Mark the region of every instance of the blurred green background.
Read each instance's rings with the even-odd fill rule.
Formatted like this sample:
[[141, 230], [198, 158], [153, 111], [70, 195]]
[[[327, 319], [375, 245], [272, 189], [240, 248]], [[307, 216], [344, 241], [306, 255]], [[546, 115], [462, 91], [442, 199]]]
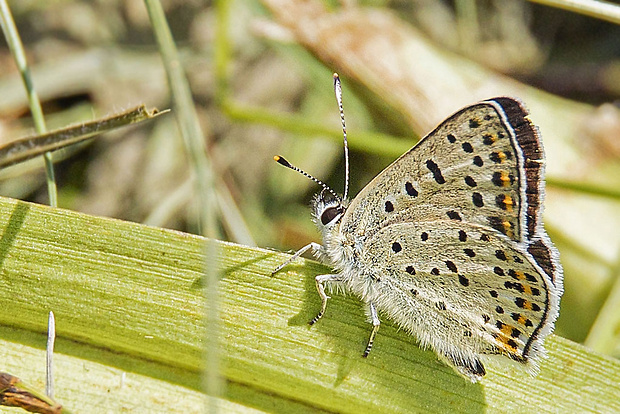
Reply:
[[[351, 195], [355, 193], [438, 122], [466, 104], [498, 95], [519, 96], [532, 111], [532, 121], [540, 126], [547, 151], [549, 179], [546, 218], [549, 233], [561, 251], [566, 289], [556, 333], [611, 355], [620, 356], [618, 309], [620, 298], [620, 182], [620, 28], [608, 22], [522, 1], [367, 1], [319, 2], [238, 0], [216, 2], [162, 1], [188, 78], [216, 180], [221, 235], [229, 241], [291, 251], [319, 238], [307, 207], [318, 186], [271, 161], [276, 153], [342, 192], [344, 172], [339, 116], [333, 95], [331, 73], [337, 70], [342, 76], [351, 155]], [[9, 2], [33, 72], [34, 81], [50, 129], [92, 119], [141, 104], [162, 109], [172, 107], [167, 81], [143, 1], [50, 1], [22, 0]], [[151, 122], [110, 133], [99, 139], [55, 154], [60, 208], [198, 233], [193, 177], [174, 116], [168, 115]], [[26, 95], [5, 42], [0, 45], [0, 143], [33, 133]], [[35, 160], [0, 171], [0, 195], [43, 203], [48, 202], [42, 160]]]

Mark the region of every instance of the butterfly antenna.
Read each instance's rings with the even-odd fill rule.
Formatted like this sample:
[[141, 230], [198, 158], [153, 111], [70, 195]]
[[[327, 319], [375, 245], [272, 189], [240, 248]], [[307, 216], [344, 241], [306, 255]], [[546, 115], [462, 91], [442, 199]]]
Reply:
[[274, 160], [280, 164], [297, 172], [301, 174], [310, 179], [321, 186], [325, 190], [332, 194], [337, 200], [341, 200], [342, 198], [334, 192], [331, 188], [321, 181], [309, 174], [297, 167], [290, 164], [287, 160], [280, 156], [274, 156]]
[[349, 162], [348, 145], [346, 127], [343, 107], [342, 100], [342, 93], [341, 82], [338, 74], [334, 72], [333, 76], [334, 80], [334, 88], [335, 94], [339, 109], [343, 133], [344, 145], [345, 174], [345, 178], [344, 193], [343, 199], [346, 199], [348, 195], [349, 179]]

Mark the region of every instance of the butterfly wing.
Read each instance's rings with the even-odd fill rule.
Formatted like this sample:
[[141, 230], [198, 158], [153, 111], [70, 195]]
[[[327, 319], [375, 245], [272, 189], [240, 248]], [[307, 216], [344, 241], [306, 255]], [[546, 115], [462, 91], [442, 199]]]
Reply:
[[562, 276], [557, 252], [543, 229], [541, 219], [544, 188], [544, 156], [541, 142], [535, 127], [526, 119], [527, 113], [517, 101], [509, 98], [497, 98], [467, 107], [453, 115], [387, 168], [362, 190], [349, 206], [342, 220], [340, 232], [352, 238], [355, 252], [363, 269], [375, 274], [376, 293], [369, 299], [401, 325], [413, 332], [424, 345], [430, 345], [466, 375], [476, 378], [485, 372], [476, 355], [501, 353], [523, 362], [534, 361], [542, 348], [542, 340], [551, 331], [558, 312], [562, 286]]
[[365, 245], [365, 255], [361, 257], [361, 263], [372, 263], [373, 269], [380, 269], [380, 276], [374, 286], [376, 290], [371, 300], [382, 310], [406, 329], [415, 334], [423, 345], [429, 345], [440, 354], [452, 360], [463, 361], [475, 360], [475, 356], [481, 354], [504, 354], [522, 363], [532, 358], [535, 366], [542, 342], [557, 316], [559, 296], [556, 288], [530, 254], [518, 244], [512, 243], [503, 235], [489, 228], [469, 223], [457, 223], [448, 219], [433, 222], [397, 223], [383, 228]]
[[372, 236], [380, 229], [395, 223], [446, 220], [475, 224], [495, 230], [527, 249], [551, 280], [561, 289], [562, 283], [558, 254], [542, 227], [542, 201], [544, 197], [544, 155], [541, 141], [536, 128], [526, 117], [528, 113], [516, 100], [509, 98], [495, 98], [465, 108], [448, 118], [410, 150], [385, 169], [361, 191], [349, 206], [342, 222], [342, 233], [352, 235], [358, 242]]

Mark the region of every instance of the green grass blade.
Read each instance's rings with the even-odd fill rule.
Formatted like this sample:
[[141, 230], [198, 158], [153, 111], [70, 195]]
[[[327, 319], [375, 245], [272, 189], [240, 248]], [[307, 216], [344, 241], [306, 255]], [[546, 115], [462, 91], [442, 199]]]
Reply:
[[[261, 124], [271, 126], [297, 134], [300, 138], [321, 135], [340, 143], [342, 139], [342, 130], [337, 128], [326, 128], [314, 122], [307, 121], [304, 117], [289, 114], [279, 113], [255, 107], [241, 106], [227, 99], [221, 103], [223, 112], [236, 121]], [[357, 132], [349, 135], [349, 148], [356, 150], [384, 156], [397, 157], [411, 148], [416, 141], [412, 139], [407, 140], [381, 133]]]
[[620, 190], [609, 187], [602, 187], [592, 183], [573, 182], [568, 180], [564, 180], [551, 178], [547, 178], [546, 181], [549, 186], [565, 190], [601, 197], [604, 197], [616, 200], [620, 200]]
[[[383, 412], [582, 411], [614, 412], [620, 410], [620, 362], [597, 354], [577, 344], [555, 336], [548, 338], [549, 358], [543, 361], [541, 372], [535, 379], [504, 359], [488, 361], [488, 374], [481, 384], [473, 385], [458, 376], [431, 352], [419, 349], [412, 338], [385, 320], [369, 359], [360, 358], [370, 329], [358, 299], [334, 295], [323, 320], [310, 329], [306, 324], [320, 308], [313, 277], [328, 270], [315, 262], [301, 260], [273, 278], [270, 271], [288, 256], [279, 253], [222, 242], [213, 242], [221, 254], [219, 288], [221, 292], [220, 325], [221, 374], [228, 384], [220, 399], [235, 403], [235, 407], [251, 407], [270, 412], [315, 411], [350, 412]], [[200, 389], [205, 343], [203, 251], [206, 238], [8, 199], [0, 198], [0, 228], [4, 228], [0, 242], [0, 310], [0, 340], [44, 348], [47, 314], [52, 309], [57, 317], [56, 400], [73, 411], [103, 412], [107, 407], [86, 405], [99, 393], [107, 399], [107, 387], [96, 373], [81, 372], [77, 379], [75, 369], [60, 362], [64, 356], [100, 363], [126, 372], [135, 379], [133, 399], [150, 398], [142, 394], [141, 381], [157, 380], [182, 386], [178, 394], [167, 390], [171, 402], [189, 389]], [[44, 378], [44, 357], [39, 366], [17, 365], [10, 373], [32, 383], [28, 373], [38, 369]], [[99, 384], [98, 392], [88, 388], [88, 399], [82, 393], [81, 384]]]

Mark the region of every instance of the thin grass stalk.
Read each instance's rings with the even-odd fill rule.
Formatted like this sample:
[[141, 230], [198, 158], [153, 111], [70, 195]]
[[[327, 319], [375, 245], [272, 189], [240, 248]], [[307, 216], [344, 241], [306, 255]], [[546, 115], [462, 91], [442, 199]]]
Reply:
[[230, 39], [228, 33], [231, 1], [223, 0], [217, 0], [215, 4], [216, 15], [214, 59], [215, 87], [215, 99], [221, 106], [228, 100], [229, 92], [228, 67], [231, 60], [231, 50]]
[[[6, 39], [23, 81], [28, 97], [29, 105], [37, 133], [42, 134], [46, 133], [47, 131], [40, 101], [34, 87], [21, 40], [8, 5], [7, 0], [0, 0], [0, 22]], [[46, 152], [44, 156], [49, 202], [52, 207], [57, 207], [57, 189], [51, 152]]]
[[[177, 50], [161, 4], [158, 0], [145, 0], [146, 5], [165, 68], [171, 92], [176, 117], [196, 179], [201, 226], [201, 233], [211, 239], [217, 239], [221, 237], [217, 221], [215, 184], [213, 171], [206, 155], [204, 136], [200, 126], [189, 86], [179, 59]], [[205, 387], [208, 397], [208, 408], [210, 412], [217, 411], [216, 400], [221, 394], [223, 382], [220, 377], [219, 344], [219, 297], [218, 292], [219, 266], [217, 244], [208, 242], [205, 246], [205, 276], [206, 284], [205, 295], [206, 339], [205, 343], [206, 361]], [[206, 263], [216, 264], [207, 268]]]
[[599, 187], [590, 183], [586, 183], [550, 178], [546, 178], [546, 182], [548, 186], [560, 189], [596, 196], [608, 198], [615, 200], [620, 200], [620, 191], [612, 188]]

